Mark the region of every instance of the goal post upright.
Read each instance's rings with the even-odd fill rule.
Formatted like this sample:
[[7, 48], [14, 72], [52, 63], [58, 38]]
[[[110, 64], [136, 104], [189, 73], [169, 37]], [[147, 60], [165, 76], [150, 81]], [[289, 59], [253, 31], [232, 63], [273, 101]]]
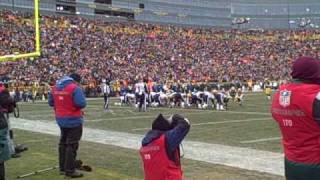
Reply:
[[36, 57], [41, 55], [40, 38], [40, 30], [39, 13], [39, 1], [41, 0], [34, 0], [34, 18], [35, 36], [35, 52], [32, 52], [20, 54], [15, 54], [0, 56], [0, 62], [7, 61], [14, 61], [23, 58]]
[[41, 51], [40, 48], [40, 33], [39, 16], [39, 0], [34, 0], [34, 15], [35, 19], [34, 17], [35, 31], [35, 40], [36, 44], [35, 42], [36, 48], [36, 54], [39, 54], [36, 56], [40, 56]]

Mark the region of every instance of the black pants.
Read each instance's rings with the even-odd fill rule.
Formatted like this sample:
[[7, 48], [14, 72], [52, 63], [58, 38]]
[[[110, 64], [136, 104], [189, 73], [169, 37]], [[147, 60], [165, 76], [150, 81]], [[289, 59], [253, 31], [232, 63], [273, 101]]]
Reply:
[[144, 93], [140, 95], [139, 96], [139, 111], [143, 110], [147, 110], [145, 108], [145, 94]]
[[60, 128], [61, 132], [61, 134], [59, 146], [59, 163], [60, 171], [64, 171], [67, 173], [71, 173], [75, 171], [75, 162], [79, 145], [79, 142], [81, 138], [82, 134], [82, 129], [83, 129], [82, 125], [74, 128]]
[[286, 180], [319, 180], [320, 178], [320, 164], [309, 165], [290, 161], [285, 158], [285, 174]]
[[5, 167], [4, 162], [0, 162], [0, 180], [5, 180]]
[[108, 94], [104, 93], [104, 109], [107, 110], [109, 106], [109, 99]]

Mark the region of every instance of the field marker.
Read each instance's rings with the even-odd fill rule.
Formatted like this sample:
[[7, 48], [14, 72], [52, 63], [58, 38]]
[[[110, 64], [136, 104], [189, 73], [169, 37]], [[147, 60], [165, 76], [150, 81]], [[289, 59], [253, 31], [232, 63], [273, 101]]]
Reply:
[[[145, 116], [132, 116], [128, 117], [128, 116], [123, 117], [107, 118], [103, 118], [92, 120], [88, 120], [85, 122], [93, 122], [110, 121], [126, 120], [141, 119], [152, 118], [156, 118], [156, 115], [147, 115]], [[204, 113], [195, 112], [191, 112], [189, 113], [181, 113], [179, 114], [186, 115], [202, 114]], [[168, 117], [169, 116], [175, 113], [170, 113], [172, 114], [163, 114], [163, 115]]]
[[113, 110], [109, 110], [109, 111], [112, 115], [116, 115], [115, 114]]
[[242, 141], [239, 143], [247, 144], [252, 143], [263, 142], [270, 141], [279, 140], [282, 138], [280, 137], [275, 137], [271, 138], [267, 138], [252, 140]]
[[130, 129], [133, 131], [146, 130], [150, 129], [150, 127], [148, 128], [138, 128]]
[[270, 104], [243, 104], [244, 107], [255, 107], [264, 106], [268, 106], [268, 107], [272, 105]]
[[136, 115], [136, 113], [135, 113], [131, 110], [127, 109], [125, 110], [131, 114]]
[[108, 118], [103, 118], [92, 120], [85, 120], [85, 122], [96, 122], [107, 121], [111, 121], [126, 120], [141, 119], [151, 118], [155, 118], [155, 116], [136, 116], [130, 117], [126, 116], [124, 117]]
[[[242, 120], [236, 120], [220, 121], [212, 122], [198, 123], [194, 123], [196, 124], [191, 123], [192, 128], [194, 126], [208, 125], [217, 124], [221, 124], [236, 123], [248, 122], [255, 121], [260, 121], [271, 120], [272, 118], [270, 117], [268, 118], [257, 118]], [[134, 131], [144, 130], [151, 129], [149, 128], [135, 128], [131, 130]]]
[[[273, 174], [283, 176], [284, 172], [283, 154], [247, 148], [223, 145], [206, 143], [195, 141], [184, 141], [184, 146], [185, 158], [215, 164], [219, 164], [244, 169], [251, 170]], [[84, 127], [83, 140], [85, 141], [121, 147], [136, 150], [140, 149], [141, 143], [142, 135], [121, 132], [88, 128]], [[51, 122], [35, 121], [17, 118], [12, 118], [12, 127], [18, 129], [35, 132], [57, 136], [59, 136], [60, 132], [59, 128], [55, 123]]]
[[[243, 114], [262, 115], [270, 115], [270, 113], [268, 112], [264, 112], [240, 111], [224, 111], [208, 110], [204, 109], [188, 108], [172, 108], [164, 107], [161, 107], [157, 108], [147, 108], [150, 110], [167, 110], [178, 111], [178, 113], [181, 111], [194, 112], [198, 112], [199, 114], [206, 113], [218, 113], [235, 114]], [[102, 112], [104, 110], [98, 106], [100, 105], [89, 105], [83, 110], [88, 112], [93, 109], [97, 110], [101, 109]], [[128, 106], [111, 106], [110, 109], [122, 109], [127, 110], [127, 109], [132, 111], [132, 110], [136, 108]], [[35, 104], [31, 104], [31, 103], [27, 105], [36, 105], [43, 106], [43, 103]], [[245, 104], [244, 106], [246, 106]]]
[[255, 118], [243, 120], [231, 120], [225, 121], [209, 122], [201, 123], [191, 124], [191, 126], [198, 126], [205, 125], [220, 124], [236, 123], [246, 122], [257, 121], [261, 121], [270, 120], [273, 118], [269, 117], [267, 118]]
[[36, 140], [32, 139], [34, 140], [29, 140], [23, 141], [24, 144], [35, 143], [42, 143], [47, 142], [51, 139], [46, 139]]

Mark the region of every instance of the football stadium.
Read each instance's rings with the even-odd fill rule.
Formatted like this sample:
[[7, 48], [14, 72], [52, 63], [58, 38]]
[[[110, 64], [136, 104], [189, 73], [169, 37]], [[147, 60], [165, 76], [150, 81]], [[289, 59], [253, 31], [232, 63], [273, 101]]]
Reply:
[[75, 178], [91, 180], [294, 180], [320, 180], [320, 172], [320, 0], [314, 0], [53, 0], [0, 0], [0, 180], [9, 179], [52, 180]]

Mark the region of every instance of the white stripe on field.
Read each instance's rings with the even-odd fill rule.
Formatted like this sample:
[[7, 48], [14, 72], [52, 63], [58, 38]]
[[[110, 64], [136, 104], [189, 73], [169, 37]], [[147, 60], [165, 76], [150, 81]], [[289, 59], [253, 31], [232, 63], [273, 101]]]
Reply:
[[253, 140], [241, 141], [240, 143], [246, 144], [249, 143], [263, 142], [270, 141], [279, 140], [282, 138], [280, 137], [272, 137], [274, 138], [269, 138], [257, 139]]
[[130, 129], [133, 131], [146, 130], [150, 129], [150, 127], [148, 128], [138, 128]]
[[248, 122], [255, 121], [260, 121], [271, 120], [272, 118], [270, 117], [268, 118], [255, 118], [243, 120], [231, 120], [225, 121], [209, 122], [202, 123], [190, 124], [193, 126], [207, 125], [218, 124], [236, 123]]
[[[198, 126], [205, 125], [220, 124], [236, 123], [248, 122], [255, 121], [260, 121], [271, 120], [272, 118], [270, 117], [268, 118], [257, 118], [242, 120], [234, 120], [222, 121], [212, 122], [198, 123], [194, 123], [196, 124], [191, 123], [191, 126]], [[149, 128], [135, 128], [131, 130], [134, 131], [144, 130], [151, 129]]]
[[[91, 120], [87, 120], [86, 122], [93, 122], [110, 121], [127, 120], [141, 119], [152, 118], [156, 118], [156, 115], [148, 115], [144, 116], [132, 116], [130, 117], [126, 116], [122, 117], [108, 118], [103, 119], [103, 118]], [[201, 112], [202, 113], [196, 112], [191, 112], [189, 113], [180, 113], [178, 114], [185, 115], [204, 114]], [[164, 114], [164, 116], [168, 116], [168, 117], [173, 114], [175, 114], [173, 113], [171, 114]], [[207, 113], [211, 113], [209, 110]]]
[[126, 116], [124, 117], [108, 118], [104, 118], [91, 120], [87, 120], [85, 121], [86, 123], [89, 122], [96, 122], [107, 121], [111, 121], [126, 120], [141, 119], [151, 118], [155, 118], [154, 114], [153, 116], [136, 116], [130, 117]]
[[127, 109], [125, 110], [131, 114], [135, 115], [137, 113], [135, 113], [131, 110]]
[[[206, 113], [218, 113], [235, 114], [245, 114], [262, 115], [270, 115], [270, 113], [268, 112], [259, 112], [235, 111], [224, 111], [208, 110], [192, 108], [173, 108], [165, 107], [161, 107], [159, 108], [149, 108], [147, 109], [154, 110], [174, 110], [192, 112], [199, 112], [199, 114]], [[134, 109], [134, 107], [126, 106], [111, 106], [110, 110], [111, 109]], [[97, 106], [99, 105], [89, 105], [83, 110], [88, 111], [91, 109], [99, 109], [103, 110], [104, 109]], [[33, 106], [35, 105], [39, 105], [43, 106], [43, 104], [42, 103], [38, 104], [34, 103], [36, 104], [29, 104]]]
[[[184, 146], [185, 158], [214, 164], [218, 164], [250, 170], [251, 170], [284, 176], [283, 154], [275, 153], [266, 151], [230, 146], [216, 144], [212, 144], [194, 141], [184, 141]], [[120, 132], [103, 130], [84, 128], [82, 140], [86, 141], [110, 145], [137, 150], [140, 148], [142, 137], [144, 136], [140, 135]], [[52, 122], [35, 121], [23, 119], [12, 118], [12, 127], [23, 130], [59, 136], [59, 128]]]
[[116, 115], [115, 114], [113, 110], [109, 110], [109, 111], [112, 115]]

